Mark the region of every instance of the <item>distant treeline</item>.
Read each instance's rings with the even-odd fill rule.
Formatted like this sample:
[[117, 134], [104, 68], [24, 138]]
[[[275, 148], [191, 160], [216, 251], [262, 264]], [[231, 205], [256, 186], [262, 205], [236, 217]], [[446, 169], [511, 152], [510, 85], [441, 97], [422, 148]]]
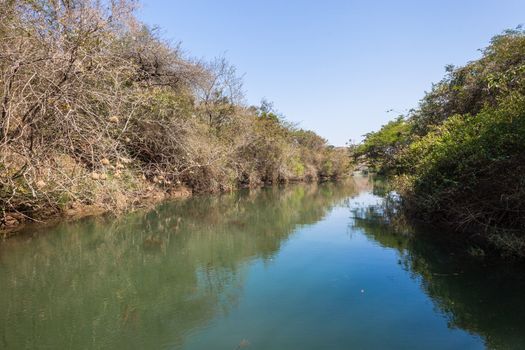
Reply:
[[482, 57], [459, 68], [448, 66], [445, 78], [433, 86], [421, 101], [419, 107], [385, 125], [379, 131], [366, 134], [363, 143], [354, 146], [354, 157], [380, 172], [393, 176], [396, 189], [400, 192], [406, 212], [418, 219], [450, 227], [460, 232], [468, 233], [470, 237], [486, 241], [506, 254], [525, 256], [525, 32], [519, 28], [494, 37], [489, 46], [482, 51]]
[[240, 187], [292, 181], [314, 181], [342, 176], [348, 171], [349, 158], [345, 150], [328, 146], [327, 141], [313, 132], [300, 129], [285, 120], [265, 101], [258, 108], [244, 104], [242, 84], [233, 66], [221, 58], [207, 62], [190, 58], [179, 47], [160, 38], [157, 31], [138, 21], [134, 14], [134, 1], [56, 0], [0, 0], [0, 191], [1, 225], [13, 224], [25, 218], [36, 219], [58, 213], [78, 204], [91, 204], [114, 210], [128, 207], [147, 193], [156, 190], [169, 192], [184, 187], [197, 191], [224, 191]]

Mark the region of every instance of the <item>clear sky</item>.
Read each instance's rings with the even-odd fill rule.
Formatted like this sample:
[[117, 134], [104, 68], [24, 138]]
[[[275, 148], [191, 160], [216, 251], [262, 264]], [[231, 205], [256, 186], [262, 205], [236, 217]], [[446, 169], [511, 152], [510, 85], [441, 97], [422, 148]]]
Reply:
[[485, 47], [493, 35], [525, 23], [525, 0], [317, 0], [143, 0], [138, 16], [148, 24], [159, 26], [165, 38], [179, 42], [190, 56], [209, 59], [224, 55], [244, 76], [247, 103], [258, 104], [263, 97], [274, 102], [276, 109], [301, 127], [315, 131], [335, 145], [344, 145], [349, 139], [360, 140], [363, 134], [376, 129], [399, 113], [416, 106], [426, 90], [444, 75], [444, 66], [448, 64], [461, 65], [480, 56], [478, 49]]

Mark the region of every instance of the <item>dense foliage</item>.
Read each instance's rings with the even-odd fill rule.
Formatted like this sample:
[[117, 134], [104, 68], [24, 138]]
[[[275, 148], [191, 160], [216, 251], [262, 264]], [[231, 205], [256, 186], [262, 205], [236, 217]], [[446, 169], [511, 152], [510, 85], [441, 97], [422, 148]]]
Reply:
[[488, 238], [491, 243], [504, 252], [525, 256], [525, 179], [523, 175], [525, 168], [525, 32], [513, 29], [493, 38], [489, 47], [482, 51], [482, 58], [459, 68], [447, 67], [447, 76], [427, 93], [417, 110], [411, 112], [406, 116], [388, 124], [378, 131], [367, 135], [363, 143], [356, 148], [356, 157], [364, 157], [381, 171], [397, 176], [397, 182], [407, 211], [414, 216], [424, 220], [450, 226], [462, 232], [474, 233], [478, 237]]
[[408, 144], [411, 130], [410, 124], [402, 116], [394, 120], [389, 122], [385, 125], [379, 131], [367, 133], [362, 143], [355, 147], [354, 154], [358, 158], [364, 155], [372, 168], [377, 169], [382, 173], [386, 173], [394, 170], [397, 166], [397, 161], [396, 157], [399, 151]]
[[338, 177], [346, 173], [347, 163], [344, 151], [328, 147], [326, 140], [313, 133], [301, 130], [286, 122], [266, 102], [260, 107], [250, 107], [243, 104], [242, 84], [233, 67], [221, 58], [206, 63], [186, 57], [178, 47], [163, 41], [156, 32], [134, 18], [134, 1], [113, 1], [76, 0], [68, 1], [32, 0], [0, 0], [0, 206], [3, 212], [2, 224], [6, 224], [6, 212], [17, 213], [10, 221], [51, 215], [42, 211], [60, 212], [78, 203], [101, 205], [108, 209], [125, 208], [152, 190], [169, 191], [185, 186], [195, 191], [225, 191], [240, 186], [250, 186], [295, 180], [315, 180]]

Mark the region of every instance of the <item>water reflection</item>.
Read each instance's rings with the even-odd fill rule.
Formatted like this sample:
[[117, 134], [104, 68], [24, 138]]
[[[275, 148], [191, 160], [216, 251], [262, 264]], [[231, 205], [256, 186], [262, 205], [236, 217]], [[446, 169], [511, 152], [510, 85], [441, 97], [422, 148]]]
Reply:
[[372, 183], [368, 177], [356, 177], [347, 183], [275, 188], [204, 197], [162, 205], [151, 211], [133, 214], [119, 219], [105, 218], [90, 219], [0, 242], [0, 349], [162, 349], [232, 349], [241, 345], [254, 349], [345, 349], [352, 345], [358, 348], [477, 348], [514, 349], [525, 349], [525, 275], [523, 267], [497, 264], [487, 259], [467, 257], [450, 250], [450, 243], [436, 240], [440, 233], [416, 230], [417, 239], [412, 238], [413, 229], [389, 215], [394, 209], [381, 199], [389, 191], [383, 182]]
[[277, 252], [296, 227], [318, 222], [337, 202], [356, 193], [355, 184], [326, 184], [322, 186], [295, 186], [260, 190], [213, 197], [200, 197], [186, 201], [166, 204], [146, 213], [136, 213], [117, 220], [106, 218], [90, 219], [71, 224], [63, 224], [44, 234], [38, 233], [3, 242], [0, 246], [0, 348], [10, 349], [37, 348], [67, 349], [108, 348], [136, 349], [181, 348], [187, 337], [209, 323], [217, 314], [227, 314], [238, 301], [250, 262], [256, 259], [268, 260]]
[[[383, 247], [396, 249], [399, 259], [399, 264], [411, 274], [413, 278], [419, 282], [423, 290], [432, 300], [438, 312], [444, 313], [448, 319], [449, 327], [463, 330], [482, 337], [486, 347], [490, 349], [525, 349], [525, 270], [523, 265], [498, 262], [480, 257], [466, 256], [464, 246], [453, 247], [449, 234], [444, 238], [444, 233], [427, 228], [413, 228], [387, 214], [390, 209], [381, 197], [369, 197], [367, 202], [360, 205], [350, 205], [352, 216], [351, 224], [352, 230], [358, 230]], [[383, 196], [387, 194], [384, 183], [380, 181], [375, 183], [374, 193]]]

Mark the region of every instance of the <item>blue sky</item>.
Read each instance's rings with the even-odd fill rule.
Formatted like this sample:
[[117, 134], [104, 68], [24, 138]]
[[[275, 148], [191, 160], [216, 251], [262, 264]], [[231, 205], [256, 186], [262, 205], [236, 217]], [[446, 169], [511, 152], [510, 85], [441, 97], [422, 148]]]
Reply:
[[298, 122], [301, 127], [315, 131], [335, 145], [344, 145], [349, 139], [360, 140], [362, 135], [379, 127], [400, 112], [415, 107], [425, 92], [444, 75], [444, 66], [448, 64], [461, 65], [480, 56], [478, 49], [485, 47], [493, 35], [525, 23], [525, 0], [402, 0], [398, 1], [376, 0], [325, 0], [321, 1], [277, 0], [143, 0], [138, 16], [148, 24], [159, 26], [165, 38], [181, 44], [191, 57], [211, 59], [218, 56], [225, 56], [244, 77], [247, 103], [258, 104], [263, 97], [274, 102], [276, 108], [291, 121]]

